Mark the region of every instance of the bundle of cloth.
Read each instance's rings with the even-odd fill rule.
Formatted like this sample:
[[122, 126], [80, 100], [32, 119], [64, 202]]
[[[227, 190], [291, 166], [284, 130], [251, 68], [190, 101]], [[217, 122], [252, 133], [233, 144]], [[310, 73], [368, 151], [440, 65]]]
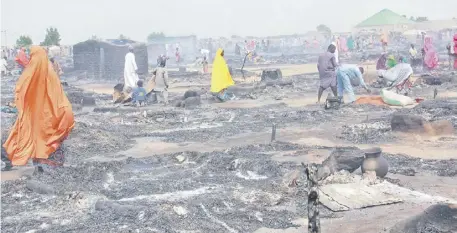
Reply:
[[400, 84], [406, 80], [413, 74], [413, 70], [410, 64], [406, 63], [400, 63], [394, 66], [394, 67], [387, 70], [378, 70], [378, 75], [383, 79], [385, 84], [388, 86], [395, 86], [399, 84]]
[[383, 75], [387, 70], [392, 68], [396, 66], [397, 64], [397, 62], [394, 55], [389, 55], [388, 57], [387, 53], [383, 53], [379, 59], [378, 59], [376, 67], [377, 73], [379, 77], [382, 77]]

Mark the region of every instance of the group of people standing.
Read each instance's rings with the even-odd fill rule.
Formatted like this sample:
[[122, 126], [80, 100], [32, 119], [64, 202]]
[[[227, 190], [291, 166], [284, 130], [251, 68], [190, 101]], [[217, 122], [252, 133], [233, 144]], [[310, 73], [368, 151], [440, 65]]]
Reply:
[[[128, 92], [132, 91], [132, 102], [137, 105], [141, 106], [145, 104], [147, 99], [148, 94], [149, 94], [143, 86], [144, 82], [140, 80], [137, 73], [138, 69], [135, 59], [134, 49], [133, 46], [129, 46], [129, 50], [125, 57], [124, 72], [124, 89]], [[154, 83], [148, 86], [154, 86], [152, 91], [156, 94], [158, 102], [167, 105], [168, 103], [168, 72], [166, 68], [166, 61], [168, 60], [168, 56], [160, 55], [157, 61], [157, 66], [153, 72], [153, 75], [149, 82]]]
[[[411, 48], [409, 50], [409, 54], [412, 66], [415, 67], [422, 64], [424, 68], [427, 68], [428, 70], [432, 70], [438, 67], [439, 63], [438, 55], [434, 47], [432, 37], [424, 35], [424, 44], [421, 50], [420, 57], [418, 52], [413, 44], [411, 44]], [[449, 68], [457, 70], [457, 34], [454, 34], [453, 41], [446, 46], [449, 59], [448, 60]]]

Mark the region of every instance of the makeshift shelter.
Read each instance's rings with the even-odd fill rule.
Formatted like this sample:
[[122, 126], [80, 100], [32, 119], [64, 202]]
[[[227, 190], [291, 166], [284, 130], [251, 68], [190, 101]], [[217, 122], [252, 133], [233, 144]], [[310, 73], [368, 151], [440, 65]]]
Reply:
[[388, 9], [384, 9], [379, 12], [358, 24], [355, 28], [356, 31], [365, 30], [370, 30], [374, 29], [378, 31], [405, 31], [409, 29], [415, 25], [415, 22]]
[[125, 56], [128, 51], [128, 47], [129, 45], [133, 46], [136, 61], [138, 68], [138, 73], [143, 74], [148, 74], [148, 57], [146, 44], [128, 40], [109, 40], [105, 41], [89, 40], [77, 44], [73, 46], [73, 52], [74, 68], [77, 70], [84, 70], [87, 72], [87, 76], [91, 79], [101, 79], [122, 80], [124, 73], [124, 68]]

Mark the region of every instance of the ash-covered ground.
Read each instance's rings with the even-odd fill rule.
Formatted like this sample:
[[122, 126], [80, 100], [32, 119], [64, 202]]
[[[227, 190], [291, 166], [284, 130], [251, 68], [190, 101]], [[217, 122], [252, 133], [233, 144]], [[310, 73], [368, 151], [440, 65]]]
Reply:
[[[452, 97], [425, 102], [411, 109], [396, 109], [382, 106], [353, 105], [325, 111], [322, 104], [315, 104], [318, 77], [314, 75], [298, 75], [279, 82], [266, 84], [252, 83], [239, 84], [233, 89], [238, 99], [225, 103], [216, 103], [207, 95], [202, 95], [200, 105], [186, 108], [154, 105], [141, 108], [111, 104], [111, 95], [93, 93], [75, 88], [73, 80], [65, 90], [74, 108], [77, 123], [73, 132], [65, 142], [67, 162], [65, 167], [47, 171], [43, 174], [2, 181], [2, 232], [253, 232], [262, 227], [281, 229], [297, 227], [295, 220], [306, 217], [307, 206], [306, 183], [300, 162], [322, 161], [336, 149], [356, 151], [359, 145], [393, 145], [407, 143], [404, 136], [391, 131], [390, 120], [394, 113], [420, 114], [428, 120], [448, 119], [455, 125], [456, 109]], [[436, 177], [456, 177], [457, 160], [427, 157], [423, 158], [410, 150], [383, 153], [389, 162], [391, 173], [408, 176], [424, 174]], [[204, 76], [174, 78], [171, 90], [180, 83], [192, 81], [189, 86], [170, 93], [172, 102], [179, 101], [186, 89], [208, 89], [209, 80]], [[2, 79], [2, 105], [13, 100], [14, 78]], [[452, 148], [457, 142], [454, 134], [440, 137], [434, 143], [442, 148]], [[2, 113], [2, 140], [15, 119], [15, 113]], [[346, 213], [334, 213], [321, 206], [321, 219], [341, 218]], [[95, 108], [82, 107], [79, 103], [83, 96], [95, 97], [97, 104]], [[158, 141], [145, 151], [131, 149], [142, 148], [140, 137]], [[276, 142], [269, 142], [271, 128], [274, 123], [277, 127]], [[434, 87], [416, 88], [415, 93], [432, 93]], [[291, 186], [291, 175], [298, 172], [298, 186]], [[316, 142], [315, 138], [335, 142], [334, 145]], [[456, 90], [455, 86], [447, 85], [445, 91]], [[165, 147], [175, 145], [174, 152]], [[215, 149], [198, 147], [213, 145]], [[322, 152], [320, 158], [315, 151]]]

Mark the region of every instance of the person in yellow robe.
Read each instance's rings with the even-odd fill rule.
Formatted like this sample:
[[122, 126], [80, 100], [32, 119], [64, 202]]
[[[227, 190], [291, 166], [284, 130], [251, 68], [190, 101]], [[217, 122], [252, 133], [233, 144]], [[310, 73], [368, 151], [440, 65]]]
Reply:
[[235, 84], [232, 78], [227, 64], [224, 58], [224, 50], [220, 48], [216, 51], [216, 56], [213, 63], [211, 81], [211, 87], [210, 91], [215, 94], [220, 101], [225, 101], [229, 99], [233, 99], [234, 96], [228, 94], [226, 89]]
[[54, 167], [63, 165], [64, 157], [62, 143], [73, 129], [75, 123], [71, 105], [63, 90], [61, 83], [48, 58], [45, 50], [41, 47], [37, 46], [33, 46], [30, 51], [30, 61], [24, 70], [17, 82], [15, 90], [15, 104], [18, 113], [16, 121], [12, 128], [8, 138], [3, 145], [7, 155], [13, 166], [19, 166], [26, 165], [29, 159], [32, 159], [34, 164], [39, 172], [42, 172], [44, 166]]

